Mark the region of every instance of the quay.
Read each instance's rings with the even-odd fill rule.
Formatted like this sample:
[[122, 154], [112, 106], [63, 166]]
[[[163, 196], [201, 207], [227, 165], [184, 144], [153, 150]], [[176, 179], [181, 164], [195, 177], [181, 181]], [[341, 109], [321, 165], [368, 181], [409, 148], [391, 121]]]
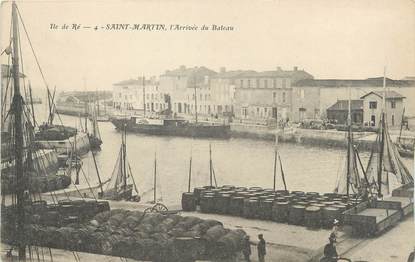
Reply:
[[[197, 212], [184, 212], [179, 205], [170, 205], [167, 209], [177, 211], [181, 216], [192, 216], [204, 219], [214, 219], [223, 223], [224, 227], [232, 229], [243, 229], [251, 238], [252, 252], [251, 261], [258, 261], [256, 251], [257, 235], [261, 233], [267, 242], [267, 261], [306, 262], [318, 262], [323, 253], [324, 244], [327, 244], [331, 230], [327, 229], [310, 229], [305, 227], [254, 219], [249, 219], [219, 214], [209, 214]], [[365, 238], [353, 236], [351, 232], [352, 230], [350, 226], [343, 226], [338, 234], [337, 243], [337, 249], [340, 256], [350, 258], [354, 261], [405, 261], [413, 249], [413, 244], [415, 240], [413, 218], [412, 216], [406, 216], [400, 223], [377, 236], [373, 238]], [[137, 203], [122, 201], [109, 201], [111, 209], [124, 209], [132, 211], [142, 211], [153, 205], [146, 203]], [[48, 201], [52, 201], [50, 194], [43, 194], [42, 198]], [[86, 256], [96, 259], [101, 259], [102, 256], [97, 255], [87, 254]], [[56, 191], [56, 196], [64, 197], [63, 191]], [[105, 261], [115, 261], [110, 257], [105, 257]], [[232, 261], [243, 261], [242, 257]], [[69, 251], [69, 255], [61, 256], [73, 256]], [[55, 251], [58, 252], [68, 252], [68, 251]], [[75, 201], [78, 198], [72, 197]]]

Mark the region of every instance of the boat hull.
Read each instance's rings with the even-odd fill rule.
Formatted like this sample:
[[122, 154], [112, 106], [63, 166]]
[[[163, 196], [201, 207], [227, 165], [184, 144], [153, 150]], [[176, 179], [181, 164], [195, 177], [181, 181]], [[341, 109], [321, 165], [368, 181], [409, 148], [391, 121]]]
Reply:
[[162, 125], [140, 124], [135, 123], [134, 119], [118, 119], [112, 118], [111, 121], [114, 126], [121, 131], [125, 127], [127, 132], [141, 133], [150, 135], [167, 136], [195, 137], [204, 138], [219, 138], [226, 139], [230, 138], [230, 125], [197, 125], [193, 124], [179, 125]]

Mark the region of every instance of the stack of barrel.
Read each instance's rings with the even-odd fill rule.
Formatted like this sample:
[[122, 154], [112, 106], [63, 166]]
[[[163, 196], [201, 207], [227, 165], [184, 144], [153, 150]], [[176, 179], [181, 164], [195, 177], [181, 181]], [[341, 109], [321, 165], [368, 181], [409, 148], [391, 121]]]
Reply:
[[314, 228], [328, 228], [332, 226], [334, 219], [342, 220], [342, 213], [349, 208], [363, 201], [361, 199], [350, 196], [340, 194], [332, 193], [319, 194], [318, 192], [288, 191], [282, 190], [264, 189], [260, 187], [238, 187], [230, 185], [225, 185], [220, 187], [215, 187], [207, 186], [194, 188], [194, 192], [187, 192], [182, 194], [182, 207], [184, 211], [195, 211], [199, 209], [201, 213], [212, 213], [230, 215], [253, 219], [270, 220], [281, 223], [286, 223]]

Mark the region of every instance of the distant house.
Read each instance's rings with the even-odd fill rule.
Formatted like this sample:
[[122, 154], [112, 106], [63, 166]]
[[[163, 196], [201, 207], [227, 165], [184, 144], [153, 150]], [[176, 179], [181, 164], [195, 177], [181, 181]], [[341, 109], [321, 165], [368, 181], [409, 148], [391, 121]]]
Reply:
[[[299, 70], [296, 66], [291, 70], [285, 70], [278, 67], [273, 71], [256, 72], [254, 71], [246, 71], [235, 76], [234, 80], [235, 88], [235, 116], [240, 119], [244, 119], [258, 121], [271, 121], [276, 119], [285, 120], [298, 121], [306, 117], [304, 110], [307, 104], [302, 102], [305, 101], [304, 92], [296, 88], [296, 83], [305, 79], [313, 79], [312, 75], [303, 70]], [[292, 110], [294, 104], [296, 108], [302, 106], [302, 110]], [[313, 112], [311, 117], [314, 117], [315, 108], [307, 110]], [[297, 99], [298, 94], [303, 95], [302, 99]]]
[[[326, 110], [328, 120], [335, 122], [339, 124], [347, 124], [348, 115], [349, 109], [349, 100], [339, 100], [335, 103]], [[350, 107], [352, 124], [360, 125], [363, 124], [363, 100], [351, 100]]]
[[[368, 93], [361, 97], [363, 100], [363, 121], [365, 125], [368, 125], [378, 127], [382, 110], [384, 92], [380, 91], [373, 91]], [[384, 111], [386, 114], [387, 125], [392, 126], [400, 126], [402, 118], [403, 110], [403, 102], [404, 96], [395, 91], [386, 91], [385, 106]]]

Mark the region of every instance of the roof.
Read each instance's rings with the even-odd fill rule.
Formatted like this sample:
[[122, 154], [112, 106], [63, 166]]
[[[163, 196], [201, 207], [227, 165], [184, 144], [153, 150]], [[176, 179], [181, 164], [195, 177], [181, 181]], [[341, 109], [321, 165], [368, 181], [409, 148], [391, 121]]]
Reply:
[[207, 75], [211, 76], [217, 74], [216, 72], [203, 66], [197, 67], [192, 67], [188, 68], [184, 66], [182, 66], [177, 69], [172, 70], [168, 70], [161, 76], [182, 76], [201, 75]]
[[237, 70], [233, 71], [229, 71], [221, 72], [211, 77], [214, 78], [236, 78], [242, 75], [252, 73], [250, 74], [256, 73], [256, 71], [250, 70]]
[[[348, 111], [349, 105], [349, 100], [338, 100], [338, 101], [327, 109], [329, 111]], [[357, 110], [363, 110], [363, 100], [359, 99], [357, 100], [350, 100], [351, 104], [350, 105], [352, 111]]]
[[312, 79], [313, 77], [312, 75], [308, 73], [303, 70], [277, 70], [273, 71], [264, 71], [262, 72], [248, 71], [242, 74], [241, 77], [253, 77], [251, 78], [260, 77], [271, 77], [269, 78], [278, 77], [287, 77], [291, 78], [296, 77], [300, 77], [304, 79]]
[[[383, 77], [374, 77], [376, 78], [358, 79], [307, 79], [301, 80], [294, 84], [295, 86], [300, 87], [330, 87], [334, 88], [341, 87], [379, 87], [383, 86]], [[406, 80], [394, 80], [386, 77], [386, 86], [415, 86], [414, 81]]]
[[[386, 99], [402, 99], [406, 97], [404, 96], [399, 93], [395, 91], [386, 91]], [[384, 98], [383, 97], [384, 92], [380, 91], [374, 91], [370, 92], [361, 97], [361, 99], [363, 99], [367, 96], [371, 94], [374, 94], [380, 97], [380, 98]]]

